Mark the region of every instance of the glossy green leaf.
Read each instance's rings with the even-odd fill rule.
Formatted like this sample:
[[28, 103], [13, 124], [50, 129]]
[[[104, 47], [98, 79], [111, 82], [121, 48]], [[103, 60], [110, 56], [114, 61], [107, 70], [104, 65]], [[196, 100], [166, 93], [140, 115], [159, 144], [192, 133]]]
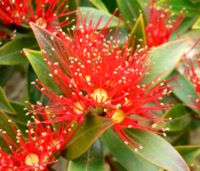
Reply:
[[143, 46], [146, 45], [146, 39], [145, 32], [145, 28], [143, 16], [141, 13], [140, 15], [136, 21], [133, 27], [130, 35], [130, 39], [132, 39], [129, 41], [133, 42], [134, 38], [136, 38], [136, 44], [142, 44]]
[[108, 9], [107, 8], [104, 3], [100, 0], [90, 0], [91, 3], [97, 8], [102, 11], [109, 13]]
[[120, 10], [122, 14], [124, 21], [126, 21], [126, 23], [130, 29], [134, 26], [134, 19], [137, 19], [141, 13], [144, 15], [143, 10], [139, 2], [137, 1], [139, 0], [117, 0], [117, 3]]
[[181, 131], [185, 129], [187, 127], [188, 127], [191, 121], [191, 116], [189, 112], [184, 105], [179, 104], [175, 106], [168, 110], [162, 117], [168, 119], [168, 118], [172, 118], [172, 120], [165, 122], [164, 127], [171, 129], [168, 131], [172, 132]]
[[144, 148], [136, 153], [143, 158], [151, 162], [164, 169], [174, 171], [190, 171], [189, 167], [187, 165], [178, 152], [165, 140], [159, 136], [155, 134], [149, 132], [145, 132], [140, 130], [135, 130], [133, 131], [127, 130], [128, 135], [139, 144]]
[[[176, 78], [172, 83], [171, 81], [170, 85], [175, 86], [172, 90], [173, 94], [179, 99], [183, 102], [188, 105], [193, 105], [192, 99], [196, 99], [196, 95], [195, 90], [191, 82], [185, 77], [180, 74], [176, 71], [174, 71], [171, 76], [172, 78]], [[192, 108], [195, 112], [199, 113], [198, 109]]]
[[104, 28], [104, 27], [109, 21], [109, 27], [118, 27], [116, 26], [122, 27], [124, 26], [124, 22], [120, 19], [114, 16], [113, 15], [103, 11], [101, 11], [97, 9], [89, 7], [81, 7], [79, 8], [81, 13], [82, 13], [82, 17], [83, 16], [87, 15], [87, 21], [85, 22], [89, 22], [88, 23], [92, 21], [93, 24], [97, 24], [101, 18], [101, 21], [99, 25], [98, 24], [98, 29], [100, 29]]
[[5, 44], [4, 46], [0, 47], [0, 65], [10, 65], [23, 64], [27, 62], [27, 60], [23, 53], [23, 48], [29, 48], [33, 49], [37, 47], [38, 47], [34, 37], [30, 37], [26, 36], [15, 39]]
[[44, 60], [43, 56], [42, 56], [41, 52], [27, 49], [24, 49], [25, 54], [34, 70], [37, 76], [42, 82], [44, 84], [49, 88], [55, 92], [59, 92], [59, 88], [58, 88], [53, 80], [49, 75], [50, 71], [48, 67], [48, 66]]
[[0, 111], [3, 111], [10, 114], [14, 114], [15, 116], [16, 112], [12, 106], [11, 105], [4, 92], [4, 91], [0, 86]]
[[167, 5], [171, 7], [170, 10], [176, 14], [180, 14], [180, 10], [181, 12], [184, 8], [184, 11], [188, 17], [191, 16], [198, 16], [200, 12], [200, 4], [196, 4], [191, 2], [192, 1], [186, 0], [158, 0], [157, 3], [157, 5], [161, 5], [162, 7], [162, 4], [167, 2]]
[[77, 159], [72, 161], [70, 161], [68, 171], [95, 171], [103, 171], [104, 169], [104, 159], [102, 146], [100, 141], [98, 141], [94, 143], [86, 153]]
[[178, 40], [164, 44], [158, 47], [151, 49], [153, 50], [149, 53], [152, 57], [150, 62], [150, 66], [152, 66], [152, 68], [149, 74], [149, 75], [146, 76], [144, 80], [144, 83], [148, 83], [153, 80], [159, 75], [160, 80], [162, 80], [166, 78], [174, 69], [177, 66], [183, 55], [190, 47], [188, 41], [188, 39], [181, 39], [183, 40]]
[[[10, 123], [9, 122], [10, 118], [4, 113], [0, 111], [0, 127], [1, 131], [5, 131], [6, 134], [9, 135], [10, 139], [11, 137], [14, 142], [16, 139], [16, 135], [13, 130], [14, 129], [18, 130], [16, 129], [18, 129], [15, 123], [14, 122]], [[4, 139], [0, 134], [0, 145], [1, 149], [5, 151], [6, 152], [10, 152], [10, 150], [7, 143], [6, 143]], [[11, 127], [11, 123], [13, 127], [12, 129]]]
[[133, 167], [135, 171], [157, 171], [158, 169], [158, 167], [146, 160], [142, 158], [133, 150], [120, 139], [118, 135], [111, 130], [109, 130], [105, 132], [102, 137], [103, 141], [107, 146], [108, 147], [110, 152], [117, 160], [121, 165], [129, 171], [133, 170]]
[[89, 149], [89, 148], [97, 139], [106, 129], [111, 126], [111, 122], [101, 117], [99, 117], [89, 116], [91, 115], [87, 116], [84, 123], [80, 125], [79, 126], [77, 130], [69, 142], [68, 141], [65, 157], [69, 159], [75, 159], [79, 157], [85, 152]]
[[189, 145], [185, 146], [176, 146], [176, 150], [180, 153], [188, 164], [191, 164], [199, 155], [200, 157], [200, 146], [198, 145]]

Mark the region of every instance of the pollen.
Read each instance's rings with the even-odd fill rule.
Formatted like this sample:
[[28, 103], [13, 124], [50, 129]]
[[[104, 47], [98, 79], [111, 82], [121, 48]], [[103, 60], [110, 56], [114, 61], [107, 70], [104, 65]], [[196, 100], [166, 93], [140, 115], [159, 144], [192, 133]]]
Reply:
[[116, 110], [112, 116], [112, 120], [116, 123], [121, 123], [125, 118], [125, 114], [122, 110], [118, 109], [119, 110]]
[[83, 105], [79, 102], [75, 102], [73, 106], [73, 111], [77, 114], [82, 114], [84, 110], [84, 109]]
[[99, 89], [95, 89], [92, 95], [93, 99], [97, 102], [99, 103], [104, 102], [108, 99], [108, 95], [106, 91], [107, 90], [105, 90], [101, 88], [97, 88]]
[[37, 154], [33, 153], [29, 153], [26, 157], [25, 160], [25, 164], [29, 166], [32, 166], [38, 163], [39, 162], [39, 158]]

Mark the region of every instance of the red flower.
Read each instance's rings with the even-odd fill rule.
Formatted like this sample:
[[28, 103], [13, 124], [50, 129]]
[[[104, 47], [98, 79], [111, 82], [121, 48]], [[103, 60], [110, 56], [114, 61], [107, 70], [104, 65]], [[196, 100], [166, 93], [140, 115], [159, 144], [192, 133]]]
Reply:
[[[66, 4], [66, 0], [61, 1], [57, 0], [39, 0], [35, 1], [29, 0], [14, 0], [16, 1], [8, 0], [3, 0], [1, 1], [0, 2], [0, 21], [5, 24], [11, 24], [20, 25], [22, 24], [29, 25], [29, 22], [33, 22], [41, 26], [42, 27], [47, 29], [51, 31], [54, 31], [59, 28], [64, 26], [69, 23], [68, 22], [66, 18], [69, 14], [67, 11], [67, 7], [62, 7]], [[60, 19], [62, 19], [62, 21], [60, 22], [56, 22]], [[65, 18], [63, 21], [63, 17]]]
[[39, 170], [37, 171], [48, 170], [47, 166], [51, 164], [55, 163], [56, 159], [54, 155], [59, 153], [64, 147], [70, 138], [73, 132], [69, 126], [61, 126], [57, 132], [53, 126], [49, 124], [38, 123], [34, 125], [28, 123], [27, 138], [24, 138], [20, 130], [15, 129], [11, 122], [12, 129], [16, 132], [16, 141], [9, 136], [5, 131], [1, 131], [0, 134], [9, 147], [12, 154], [8, 154], [1, 150], [0, 151], [0, 155], [2, 156], [0, 159], [0, 170], [6, 169], [17, 170], [27, 171], [28, 170]]
[[[116, 36], [112, 37], [108, 40], [110, 33], [107, 24], [102, 31], [97, 31], [98, 25], [93, 25], [91, 21], [87, 23], [83, 22], [82, 25], [77, 25], [76, 29], [71, 37], [66, 37], [63, 35], [62, 39], [52, 36], [49, 32], [44, 33], [49, 35], [55, 47], [44, 49], [43, 43], [39, 42], [51, 72], [49, 76], [53, 79], [62, 92], [60, 96], [40, 83], [40, 86], [36, 86], [51, 100], [47, 108], [40, 105], [31, 111], [47, 117], [51, 117], [52, 122], [75, 120], [79, 122], [83, 121], [86, 114], [90, 113], [106, 117], [113, 121], [114, 129], [125, 142], [134, 145], [134, 142], [129, 139], [124, 130], [126, 128], [140, 129], [146, 131], [157, 131], [162, 128], [156, 127], [162, 119], [159, 119], [153, 111], [164, 110], [167, 106], [159, 102], [159, 99], [169, 93], [169, 89], [164, 82], [156, 84], [157, 78], [153, 81], [146, 84], [143, 82], [145, 78], [150, 70], [148, 66], [150, 58], [148, 49], [137, 49], [134, 53], [133, 49], [128, 48], [129, 43], [127, 40], [121, 48]], [[37, 29], [34, 29], [37, 37]], [[53, 53], [55, 58], [51, 59]], [[148, 124], [153, 122], [153, 126]], [[48, 109], [49, 115], [46, 114]]]
[[198, 59], [198, 55], [194, 57], [194, 59], [187, 59], [187, 64], [184, 65], [186, 65], [185, 69], [185, 73], [186, 77], [190, 80], [194, 87], [196, 91], [196, 99], [191, 99], [194, 105], [192, 106], [197, 108], [200, 109], [200, 73], [199, 75], [200, 67], [200, 60]]
[[158, 46], [168, 41], [172, 33], [173, 32], [177, 30], [177, 29], [184, 19], [183, 14], [181, 14], [174, 20], [172, 16], [170, 11], [165, 7], [163, 8], [159, 8], [155, 6], [155, 0], [152, 0], [151, 3], [150, 13], [148, 21], [148, 24], [145, 29], [146, 33], [146, 38], [147, 46], [150, 47]]

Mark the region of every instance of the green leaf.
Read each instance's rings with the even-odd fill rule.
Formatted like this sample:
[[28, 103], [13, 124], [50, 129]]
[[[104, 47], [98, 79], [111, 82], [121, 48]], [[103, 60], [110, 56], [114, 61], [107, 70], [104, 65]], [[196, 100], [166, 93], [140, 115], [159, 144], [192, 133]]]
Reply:
[[185, 17], [183, 21], [177, 29], [178, 30], [174, 31], [170, 37], [170, 40], [175, 40], [181, 36], [179, 35], [182, 35], [191, 28], [191, 27], [195, 21], [196, 21], [197, 17]]
[[137, 1], [139, 0], [117, 0], [117, 3], [120, 10], [122, 14], [124, 21], [128, 22], [126, 23], [130, 29], [134, 26], [134, 19], [137, 19], [142, 12], [143, 16], [146, 15], [143, 12], [143, 10], [139, 2]]
[[200, 18], [198, 18], [198, 20], [193, 24], [192, 29], [200, 29]]
[[143, 16], [141, 13], [140, 15], [137, 19], [132, 29], [130, 36], [130, 42], [133, 42], [134, 38], [136, 38], [136, 45], [138, 44], [142, 44], [143, 46], [146, 45], [146, 39], [145, 32], [145, 28]]
[[103, 141], [107, 146], [108, 147], [110, 152], [117, 160], [121, 165], [129, 171], [133, 170], [133, 167], [135, 171], [156, 171], [159, 169], [155, 165], [142, 158], [133, 150], [121, 140], [117, 134], [110, 129], [104, 133], [102, 137]]
[[1, 110], [7, 113], [16, 115], [16, 112], [9, 102], [9, 101], [6, 96], [2, 88], [0, 86], [0, 112]]
[[[183, 102], [188, 105], [193, 105], [192, 99], [196, 99], [196, 96], [195, 89], [190, 81], [185, 77], [180, 74], [176, 71], [174, 71], [171, 75], [172, 78], [178, 78], [176, 79], [172, 82], [171, 81], [170, 85], [175, 86], [172, 90], [173, 94], [179, 99]], [[198, 110], [194, 108], [191, 108], [197, 113], [199, 113], [199, 110]]]
[[[1, 131], [5, 131], [8, 136], [9, 134], [10, 139], [11, 137], [14, 142], [16, 139], [16, 135], [13, 130], [14, 129], [18, 130], [16, 129], [18, 129], [16, 125], [15, 124], [14, 122], [10, 123], [7, 121], [11, 119], [6, 115], [6, 114], [1, 111], [0, 112], [0, 125]], [[0, 134], [0, 146], [2, 150], [6, 152], [10, 152], [10, 150], [8, 145], [5, 141], [3, 137]], [[12, 124], [13, 128], [12, 129], [11, 125]]]
[[35, 102], [40, 101], [40, 100], [42, 94], [35, 86], [30, 83], [34, 81], [38, 78], [37, 77], [32, 67], [29, 65], [27, 76], [27, 88], [29, 101], [32, 103], [37, 103]]
[[33, 69], [35, 72], [37, 76], [42, 82], [44, 84], [49, 88], [55, 92], [59, 92], [59, 89], [53, 80], [49, 75], [50, 71], [48, 67], [48, 66], [44, 60], [43, 56], [42, 56], [41, 52], [33, 50], [25, 49], [24, 50], [25, 54], [33, 68]]
[[179, 104], [175, 106], [170, 109], [166, 112], [165, 113], [162, 117], [165, 118], [172, 118], [172, 120], [165, 122], [164, 127], [166, 127], [170, 129], [169, 131], [171, 132], [175, 132], [184, 130], [187, 126], [188, 127], [191, 122], [191, 117], [189, 112], [184, 105], [180, 104]]
[[14, 101], [12, 101], [11, 104], [13, 108], [14, 108], [17, 113], [17, 115], [11, 116], [10, 117], [20, 128], [20, 130], [25, 134], [23, 135], [27, 134], [25, 132], [27, 128], [27, 121], [31, 121], [32, 119], [31, 120], [31, 115], [26, 116], [26, 112], [28, 112], [23, 109], [30, 107], [26, 105], [26, 104]]
[[[68, 6], [68, 10], [71, 12], [75, 12], [71, 14], [67, 17], [69, 17], [69, 21], [72, 22], [70, 24], [66, 26], [66, 28], [70, 28], [74, 26], [76, 22], [76, 16], [77, 18], [76, 14], [78, 14], [76, 12], [78, 8], [77, 2], [74, 0], [70, 1], [72, 0], [70, 0], [66, 2], [69, 7]], [[62, 2], [62, 0], [61, 0], [61, 4]]]
[[68, 171], [95, 171], [103, 171], [104, 169], [104, 159], [102, 146], [100, 141], [98, 141], [94, 143], [86, 153], [77, 159], [72, 161], [70, 161]]
[[23, 64], [27, 62], [27, 60], [23, 53], [23, 48], [33, 48], [31, 49], [38, 47], [34, 37], [29, 36], [25, 36], [14, 40], [10, 41], [4, 45], [5, 46], [0, 47], [0, 65], [12, 65]]
[[105, 119], [101, 117], [90, 116], [91, 115], [87, 116], [84, 123], [80, 125], [79, 126], [77, 130], [69, 142], [68, 141], [65, 157], [69, 159], [75, 159], [79, 157], [85, 152], [87, 151], [89, 147], [93, 144], [102, 133], [111, 126], [112, 123], [106, 119]]
[[176, 150], [180, 153], [188, 164], [191, 164], [199, 155], [200, 157], [200, 146], [198, 145], [189, 145], [185, 146], [176, 146]]
[[90, 0], [91, 3], [100, 10], [105, 12], [109, 13], [109, 12], [107, 8], [104, 3], [100, 0]]
[[9, 79], [12, 75], [14, 70], [14, 67], [12, 66], [0, 66], [1, 79], [0, 80], [0, 86], [4, 86]]
[[196, 4], [191, 2], [187, 0], [158, 0], [157, 3], [157, 5], [162, 6], [163, 3], [167, 3], [167, 5], [171, 7], [170, 10], [176, 14], [180, 14], [180, 10], [181, 12], [184, 8], [184, 11], [187, 17], [191, 16], [191, 17], [195, 16], [199, 16], [200, 10], [200, 4]]
[[174, 171], [190, 171], [189, 167], [187, 165], [180, 155], [179, 154], [169, 143], [159, 136], [155, 134], [149, 132], [145, 132], [140, 130], [135, 130], [131, 131], [127, 130], [128, 135], [139, 144], [144, 148], [136, 153], [142, 157], [150, 162], [151, 162], [164, 169]]
[[97, 9], [89, 7], [81, 7], [79, 8], [82, 15], [83, 16], [87, 15], [87, 19], [86, 23], [90, 23], [92, 21], [93, 24], [97, 24], [101, 18], [101, 21], [99, 25], [98, 24], [98, 29], [100, 29], [104, 28], [104, 27], [109, 21], [109, 27], [118, 27], [116, 26], [122, 27], [124, 26], [124, 22], [117, 17], [113, 16], [113, 15], [103, 11], [101, 11]]
[[152, 57], [150, 62], [150, 66], [152, 66], [152, 68], [149, 74], [145, 77], [144, 82], [144, 83], [148, 83], [155, 79], [159, 74], [160, 81], [166, 78], [173, 70], [178, 64], [182, 57], [185, 52], [190, 48], [189, 44], [188, 39], [180, 39], [182, 40], [178, 40], [171, 42], [167, 43], [155, 48], [154, 47], [150, 53], [150, 54]]

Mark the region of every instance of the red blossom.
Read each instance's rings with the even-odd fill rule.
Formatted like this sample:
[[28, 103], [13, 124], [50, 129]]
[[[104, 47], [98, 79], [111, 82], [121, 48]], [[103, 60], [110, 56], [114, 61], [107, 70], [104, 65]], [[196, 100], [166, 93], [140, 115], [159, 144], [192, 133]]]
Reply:
[[179, 26], [182, 22], [184, 18], [182, 13], [180, 13], [178, 17], [175, 19], [173, 19], [173, 17], [170, 11], [170, 10], [167, 9], [166, 6], [162, 7], [156, 7], [155, 2], [157, 0], [151, 0], [150, 14], [148, 19], [148, 23], [145, 29], [146, 33], [146, 38], [147, 46], [150, 47], [158, 46], [168, 41], [169, 40], [172, 33], [172, 32], [176, 31]]
[[[60, 38], [55, 37], [46, 32], [45, 34], [50, 36], [54, 46], [50, 49], [44, 49], [43, 44], [39, 41], [46, 61], [51, 71], [50, 75], [60, 89], [63, 95], [58, 95], [41, 83], [36, 85], [50, 100], [50, 102], [47, 107], [39, 105], [31, 111], [51, 118], [52, 122], [75, 120], [79, 122], [83, 121], [86, 114], [91, 113], [106, 117], [112, 121], [114, 129], [125, 142], [131, 145], [136, 145], [126, 134], [124, 128], [140, 129], [146, 131], [153, 131], [157, 132], [162, 129], [158, 124], [163, 121], [153, 112], [156, 111], [166, 109], [168, 106], [158, 101], [164, 96], [167, 95], [170, 91], [164, 80], [162, 83], [155, 83], [158, 78], [146, 84], [143, 81], [151, 69], [148, 65], [150, 59], [149, 50], [144, 48], [134, 51], [133, 48], [128, 48], [129, 41], [125, 42], [121, 48], [117, 36], [112, 37], [107, 25], [101, 31], [97, 31], [99, 22], [95, 25], [91, 22], [82, 22], [82, 24], [78, 24], [71, 37], [60, 36]], [[52, 117], [46, 114], [47, 109]], [[53, 53], [54, 59], [51, 57]]]
[[[64, 5], [66, 5], [66, 0], [61, 1], [57, 0], [39, 0], [35, 1], [31, 0], [14, 0], [16, 1], [8, 0], [1, 0], [0, 3], [0, 21], [5, 24], [11, 24], [20, 25], [22, 24], [29, 25], [29, 22], [33, 22], [51, 31], [55, 31], [59, 28], [64, 26], [69, 23], [66, 17], [70, 14], [67, 11], [67, 5], [65, 8]], [[62, 21], [60, 22], [57, 21], [61, 19]]]
[[197, 55], [192, 59], [188, 59], [186, 64], [184, 65], [186, 65], [185, 69], [185, 73], [186, 77], [190, 80], [194, 87], [196, 91], [196, 99], [191, 99], [193, 103], [193, 107], [200, 109], [200, 61], [198, 54], [198, 55]]
[[29, 123], [27, 133], [27, 137], [24, 138], [20, 130], [16, 130], [11, 121], [11, 126], [16, 135], [16, 140], [12, 139], [5, 131], [1, 130], [0, 133], [1, 136], [10, 148], [11, 153], [7, 153], [0, 149], [0, 170], [6, 169], [28, 171], [26, 170], [44, 171], [48, 171], [47, 166], [56, 162], [55, 154], [61, 153], [59, 152], [64, 149], [64, 147], [71, 137], [73, 133], [71, 130], [71, 126], [66, 126], [62, 125], [57, 131], [51, 124], [38, 123], [34, 125]]

